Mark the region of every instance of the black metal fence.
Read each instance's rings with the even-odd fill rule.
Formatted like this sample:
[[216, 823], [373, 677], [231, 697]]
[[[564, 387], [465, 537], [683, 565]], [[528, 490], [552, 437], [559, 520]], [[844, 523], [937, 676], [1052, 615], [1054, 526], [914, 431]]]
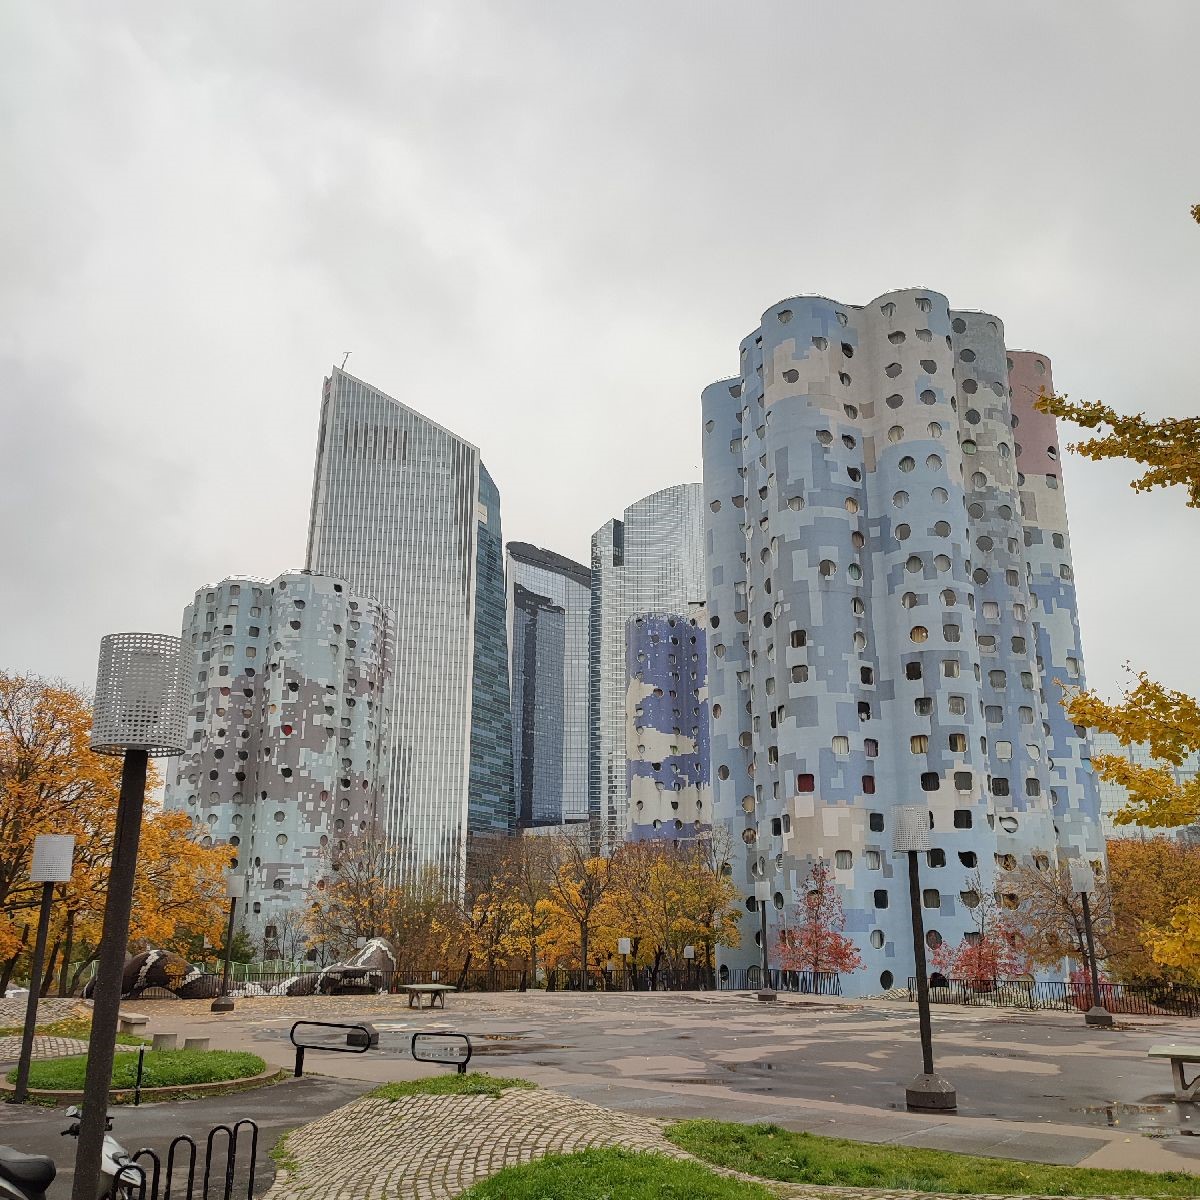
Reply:
[[[935, 976], [931, 978], [930, 1002], [975, 1006], [1038, 1009], [1087, 1012], [1092, 1003], [1090, 983], [1070, 981], [984, 980], [943, 979]], [[1200, 1017], [1200, 987], [1169, 983], [1149, 984], [1129, 984], [1105, 982], [1100, 985], [1102, 1006], [1110, 1012], [1120, 1014]], [[914, 1003], [916, 996], [916, 978], [908, 979], [908, 1000]]]
[[[325, 975], [316, 966], [307, 971], [249, 970], [230, 980], [229, 989], [233, 996], [269, 996], [338, 995], [399, 993], [409, 984], [441, 983], [453, 986], [459, 991], [490, 992], [541, 989], [552, 991], [659, 991], [704, 990], [716, 987], [715, 972], [696, 965], [681, 970], [661, 965], [656, 973], [648, 967], [628, 969], [621, 965], [611, 970], [593, 968], [584, 973], [578, 968], [563, 967], [539, 971], [535, 978], [521, 968], [449, 967], [390, 970], [341, 968]], [[220, 991], [220, 976], [207, 974], [187, 988], [183, 998], [211, 998]], [[176, 993], [162, 987], [140, 989], [136, 996], [147, 999], [176, 998]]]
[[[713, 969], [694, 963], [688, 966], [660, 965], [657, 971], [648, 966], [629, 968], [617, 963], [612, 969], [590, 968], [586, 973], [578, 968], [563, 967], [539, 971], [535, 978], [521, 968], [450, 967], [386, 970], [375, 968], [341, 968], [325, 975], [316, 967], [308, 971], [249, 970], [229, 983], [232, 996], [285, 996], [399, 993], [409, 984], [441, 983], [453, 986], [459, 991], [486, 992], [526, 990], [620, 992], [628, 991], [755, 990], [762, 986], [759, 967]], [[775, 991], [832, 996], [842, 995], [839, 973], [772, 969], [767, 974], [768, 986]], [[219, 993], [220, 976], [210, 975], [192, 984], [183, 998], [209, 998]], [[144, 999], [175, 998], [175, 993], [161, 988], [146, 988], [136, 994]]]
[[[769, 989], [775, 991], [841, 997], [840, 973], [832, 971], [805, 971], [778, 969], [769, 969], [766, 976]], [[723, 969], [720, 974], [719, 986], [721, 990], [759, 990], [762, 986], [762, 972], [757, 966], [747, 968]]]

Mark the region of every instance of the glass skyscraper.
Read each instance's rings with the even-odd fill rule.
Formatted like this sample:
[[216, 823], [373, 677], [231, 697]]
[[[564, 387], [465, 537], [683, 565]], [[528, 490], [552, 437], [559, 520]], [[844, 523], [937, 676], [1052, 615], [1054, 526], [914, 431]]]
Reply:
[[509, 542], [507, 552], [513, 722], [514, 790], [518, 824], [526, 828], [588, 819], [588, 641], [591, 592], [589, 568], [566, 557], [526, 543]]
[[592, 536], [591, 577], [589, 811], [600, 844], [615, 845], [629, 834], [629, 784], [626, 752], [627, 626], [631, 619], [643, 614], [668, 612], [688, 614], [705, 600], [701, 483], [671, 485], [628, 506], [621, 519], [610, 520]]
[[507, 706], [507, 644], [500, 551], [499, 496], [473, 445], [361, 380], [335, 368], [324, 386], [311, 509], [307, 564], [310, 571], [338, 576], [387, 606], [395, 614], [390, 704], [392, 723], [381, 818], [384, 835], [397, 846], [406, 878], [424, 868], [434, 868], [448, 891], [463, 884], [469, 832], [507, 831], [512, 821], [511, 764]]

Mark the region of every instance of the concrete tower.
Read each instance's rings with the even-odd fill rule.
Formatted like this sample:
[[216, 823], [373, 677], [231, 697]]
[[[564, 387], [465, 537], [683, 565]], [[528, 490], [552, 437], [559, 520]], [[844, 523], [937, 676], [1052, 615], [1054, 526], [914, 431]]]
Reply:
[[[1051, 562], [1028, 552], [1066, 529], [1060, 487], [1041, 482], [1036, 496], [1019, 478], [1013, 411], [1002, 323], [988, 314], [950, 311], [945, 297], [920, 289], [887, 294], [860, 308], [813, 296], [789, 299], [771, 308], [741, 346], [741, 373], [706, 388], [703, 399], [710, 689], [717, 812], [739, 840], [747, 915], [742, 948], [729, 962], [755, 963], [759, 904], [766, 904], [772, 930], [784, 921], [814, 859], [829, 861], [866, 968], [842, 982], [848, 991], [867, 993], [903, 984], [913, 969], [905, 881], [891, 852], [890, 812], [896, 805], [927, 804], [937, 845], [922, 868], [929, 944], [964, 937], [981, 888], [1004, 894], [1004, 868], [1018, 859], [1101, 854], [1097, 793], [1084, 737], [1061, 719], [1047, 679], [1053, 663], [1082, 662], [1064, 543]], [[1041, 512], [1043, 493], [1059, 502]], [[1043, 426], [1037, 444], [1054, 442]]]
[[269, 581], [234, 577], [199, 589], [184, 613], [182, 635], [195, 654], [194, 702], [189, 725], [190, 748], [174, 762], [168, 777], [165, 802], [208, 826], [205, 843], [228, 842], [232, 862], [248, 877], [244, 923], [262, 952], [274, 919], [304, 900], [306, 889], [321, 875], [330, 855], [356, 834], [366, 832], [378, 818], [390, 717], [391, 619], [384, 607], [336, 579], [294, 571]]

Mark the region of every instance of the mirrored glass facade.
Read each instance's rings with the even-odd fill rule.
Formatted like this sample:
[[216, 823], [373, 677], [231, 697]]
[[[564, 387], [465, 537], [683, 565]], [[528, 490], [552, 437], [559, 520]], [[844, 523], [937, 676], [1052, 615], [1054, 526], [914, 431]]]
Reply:
[[[460, 888], [465, 870], [468, 828], [502, 824], [498, 811], [511, 803], [493, 769], [472, 775], [472, 750], [488, 742], [485, 732], [473, 738], [473, 720], [484, 716], [492, 723], [491, 752], [502, 755], [491, 701], [476, 709], [477, 638], [493, 639], [483, 653], [506, 676], [506, 653], [497, 656], [495, 638], [505, 639], [504, 625], [493, 606], [479, 604], [479, 587], [496, 582], [495, 550], [500, 538], [498, 497], [482, 469], [476, 447], [366, 383], [336, 369], [324, 384], [309, 533], [308, 566], [311, 571], [336, 575], [383, 602], [394, 612], [393, 670], [391, 684], [392, 732], [382, 817], [387, 837], [397, 846], [406, 875], [431, 865], [449, 890]], [[496, 700], [508, 682], [493, 673]], [[469, 811], [472, 794], [482, 806], [476, 820]], [[477, 630], [477, 613], [482, 613], [486, 629]], [[489, 541], [493, 548], [491, 567], [487, 563]]]
[[614, 845], [627, 837], [629, 817], [628, 764], [626, 754], [626, 624], [635, 616], [656, 611], [686, 614], [705, 601], [702, 504], [702, 484], [692, 483], [667, 487], [628, 506], [620, 520], [609, 521], [592, 536], [592, 561], [590, 763], [590, 809], [600, 844]]
[[566, 557], [526, 543], [509, 542], [507, 558], [511, 658], [514, 791], [518, 824], [526, 828], [588, 819], [588, 645], [591, 593], [589, 568]]

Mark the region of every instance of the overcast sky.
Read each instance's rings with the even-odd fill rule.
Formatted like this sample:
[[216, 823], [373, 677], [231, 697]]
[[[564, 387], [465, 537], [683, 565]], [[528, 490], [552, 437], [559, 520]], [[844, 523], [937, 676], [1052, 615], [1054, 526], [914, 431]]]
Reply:
[[[92, 686], [99, 636], [124, 628], [174, 632], [195, 588], [229, 574], [271, 575], [302, 564], [322, 376], [351, 349], [348, 369], [478, 444], [501, 490], [504, 533], [587, 561], [590, 532], [642, 494], [700, 475], [699, 389], [736, 369], [738, 341], [776, 299], [809, 291], [860, 304], [891, 288], [924, 285], [1004, 318], [1010, 345], [1050, 354], [1059, 390], [1159, 416], [1194, 414], [1199, 231], [1186, 212], [1200, 197], [1194, 97], [1200, 4], [1160, 2], [854, 3], [397, 3], [112, 3], [6, 0], [0, 11], [0, 497], [0, 669], [32, 671]], [[1104, 691], [1118, 685], [1126, 658], [1178, 687], [1197, 688], [1200, 513], [1186, 510], [1180, 491], [1135, 497], [1128, 467], [1071, 460], [1064, 465], [1089, 676]]]

